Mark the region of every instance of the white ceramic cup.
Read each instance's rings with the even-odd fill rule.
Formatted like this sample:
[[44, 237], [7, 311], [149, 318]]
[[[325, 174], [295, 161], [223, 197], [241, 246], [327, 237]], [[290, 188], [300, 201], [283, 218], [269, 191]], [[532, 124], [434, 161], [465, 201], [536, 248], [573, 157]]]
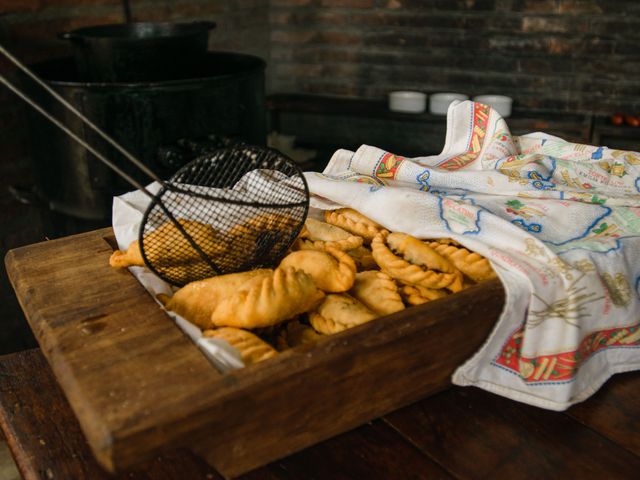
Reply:
[[462, 101], [470, 99], [467, 95], [458, 93], [448, 92], [444, 92], [440, 93], [430, 94], [429, 109], [430, 113], [437, 115], [446, 115], [449, 106], [453, 101], [457, 100]]
[[504, 118], [511, 116], [513, 98], [502, 95], [480, 95], [474, 97], [473, 101], [487, 105], [491, 107], [495, 110]]
[[427, 96], [425, 93], [414, 91], [393, 91], [388, 94], [389, 109], [392, 111], [410, 113], [420, 113], [425, 112]]

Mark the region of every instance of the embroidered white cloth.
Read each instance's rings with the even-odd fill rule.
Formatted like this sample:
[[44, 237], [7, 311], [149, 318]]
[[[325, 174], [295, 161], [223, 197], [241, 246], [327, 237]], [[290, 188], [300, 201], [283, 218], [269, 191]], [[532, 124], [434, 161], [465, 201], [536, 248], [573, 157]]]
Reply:
[[640, 368], [640, 153], [576, 144], [540, 132], [514, 138], [498, 113], [484, 105], [468, 101], [451, 105], [448, 112], [446, 141], [442, 154], [408, 159], [367, 145], [354, 152], [337, 150], [323, 173], [306, 172], [314, 207], [324, 209], [348, 206], [358, 210], [389, 229], [409, 233], [419, 238], [450, 237], [490, 259], [506, 290], [506, 305], [491, 335], [479, 351], [454, 373], [453, 382], [459, 385], [473, 385], [525, 403], [560, 411], [592, 395], [612, 374]]

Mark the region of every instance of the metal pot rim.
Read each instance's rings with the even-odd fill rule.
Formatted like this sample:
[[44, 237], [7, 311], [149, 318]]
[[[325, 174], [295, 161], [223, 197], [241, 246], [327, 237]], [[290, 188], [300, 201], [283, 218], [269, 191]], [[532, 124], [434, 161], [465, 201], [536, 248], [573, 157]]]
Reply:
[[[235, 58], [247, 61], [247, 65], [235, 72], [224, 74], [163, 81], [123, 82], [94, 82], [45, 79], [50, 85], [64, 87], [80, 87], [89, 90], [107, 90], [115, 88], [130, 89], [140, 89], [196, 86], [211, 81], [215, 81], [247, 75], [266, 68], [266, 62], [261, 58], [253, 55], [230, 52], [214, 51], [210, 51], [206, 53], [206, 58]], [[72, 61], [71, 57], [62, 58], [47, 60], [32, 66], [37, 69], [40, 66], [51, 64], [62, 61]]]
[[[133, 43], [153, 41], [167, 41], [202, 34], [214, 28], [217, 23], [209, 21], [194, 21], [192, 22], [140, 22], [116, 24], [106, 24], [83, 27], [58, 34], [60, 38], [73, 41], [102, 41], [110, 43]], [[149, 32], [149, 36], [139, 36], [134, 34], [141, 31]]]

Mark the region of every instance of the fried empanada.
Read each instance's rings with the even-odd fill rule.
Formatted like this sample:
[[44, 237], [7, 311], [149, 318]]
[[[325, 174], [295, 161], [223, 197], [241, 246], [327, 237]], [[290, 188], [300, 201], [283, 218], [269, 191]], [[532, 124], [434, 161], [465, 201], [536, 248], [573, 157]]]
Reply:
[[324, 218], [327, 223], [334, 225], [351, 233], [359, 236], [363, 238], [367, 245], [380, 231], [384, 230], [382, 226], [371, 220], [357, 211], [350, 208], [343, 208], [324, 212]]
[[223, 339], [239, 351], [242, 360], [247, 366], [276, 356], [278, 353], [275, 349], [252, 333], [238, 328], [226, 327], [221, 328], [209, 329], [203, 332], [203, 336]]
[[368, 247], [361, 246], [347, 252], [354, 260], [358, 271], [365, 271], [378, 269], [380, 268], [373, 257], [371, 250]]
[[390, 276], [383, 272], [377, 271], [364, 271], [356, 274], [356, 278], [353, 286], [349, 292], [352, 296], [361, 302], [368, 308], [379, 315], [387, 315], [404, 309], [405, 307], [396, 284]]
[[130, 243], [126, 251], [119, 250], [115, 250], [111, 255], [109, 259], [109, 263], [111, 267], [120, 268], [125, 268], [131, 266], [145, 266], [145, 264], [140, 249], [138, 240], [135, 240]]
[[362, 237], [350, 233], [336, 226], [310, 218], [306, 218], [305, 225], [296, 243], [296, 249], [309, 249], [324, 250], [329, 247], [344, 251], [352, 250], [362, 245], [363, 241]]
[[211, 323], [216, 326], [229, 326], [243, 328], [256, 328], [274, 325], [289, 319], [298, 314], [312, 310], [323, 297], [324, 293], [318, 289], [310, 276], [304, 272], [291, 268], [277, 268], [273, 273], [255, 281], [251, 280], [236, 292], [220, 302], [214, 310], [211, 316]]
[[434, 241], [427, 244], [437, 252], [451, 261], [455, 267], [472, 280], [478, 282], [492, 278], [496, 276], [489, 261], [484, 257], [463, 247], [452, 244], [445, 244]]
[[[155, 230], [144, 236], [145, 254], [152, 265], [159, 267], [167, 267], [184, 265], [195, 262], [202, 262], [202, 258], [176, 226], [171, 222], [165, 222]], [[219, 233], [210, 225], [195, 221], [178, 219], [178, 223], [203, 251], [207, 255], [212, 257], [225, 251], [225, 245]], [[131, 243], [126, 251], [116, 250], [111, 256], [109, 262], [112, 267], [144, 266], [144, 262], [141, 254], [139, 242], [136, 240]]]
[[289, 231], [291, 222], [298, 221], [288, 215], [273, 213], [264, 213], [250, 217], [244, 222], [237, 224], [223, 235], [227, 248], [225, 252], [225, 259], [228, 264], [236, 266], [241, 270], [263, 263], [266, 258], [274, 252], [284, 252], [289, 246], [290, 238], [283, 234], [284, 231]]
[[412, 306], [424, 304], [426, 302], [447, 296], [445, 289], [431, 289], [415, 285], [405, 285], [398, 290], [405, 303]]
[[376, 314], [359, 301], [349, 295], [344, 293], [338, 294], [328, 294], [316, 310], [309, 312], [309, 321], [312, 327], [318, 332], [324, 334], [333, 334], [367, 322], [376, 318]]
[[316, 342], [321, 336], [311, 327], [296, 320], [297, 321], [288, 322], [285, 327], [280, 332], [277, 339], [277, 348], [281, 351], [301, 345], [312, 344]]
[[348, 251], [357, 248], [362, 245], [363, 241], [362, 237], [356, 236], [351, 236], [344, 240], [332, 242], [327, 242], [318, 240], [316, 241], [304, 238], [298, 238], [294, 244], [293, 250], [319, 250], [324, 251], [328, 247], [344, 251]]
[[443, 244], [447, 244], [459, 246], [461, 244], [460, 243], [450, 238], [438, 238], [440, 239], [430, 240], [426, 242], [429, 243], [430, 241], [434, 241]]
[[180, 289], [170, 298], [165, 295], [158, 295], [158, 299], [163, 303], [166, 309], [174, 312], [203, 329], [213, 328], [211, 321], [211, 314], [220, 301], [234, 294], [237, 290], [246, 285], [249, 280], [267, 275], [271, 275], [273, 271], [269, 269], [258, 269], [250, 271], [223, 275], [189, 283]]
[[345, 252], [327, 246], [326, 251], [312, 250], [301, 250], [293, 252], [286, 256], [280, 263], [280, 268], [292, 267], [303, 271], [310, 275], [317, 287], [326, 292], [343, 292], [349, 290], [353, 284], [356, 273], [356, 266], [354, 260]]
[[394, 233], [380, 232], [371, 243], [373, 257], [384, 272], [403, 283], [411, 285], [419, 285], [432, 289], [446, 288], [454, 292], [460, 291], [462, 287], [462, 274], [447, 260], [425, 244], [414, 237], [403, 233]]

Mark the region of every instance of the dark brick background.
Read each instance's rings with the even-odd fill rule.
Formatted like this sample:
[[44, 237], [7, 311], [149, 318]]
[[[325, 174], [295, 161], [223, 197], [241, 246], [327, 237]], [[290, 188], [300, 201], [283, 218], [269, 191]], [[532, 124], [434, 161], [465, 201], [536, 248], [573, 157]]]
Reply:
[[502, 93], [514, 97], [516, 106], [534, 111], [569, 112], [608, 114], [618, 110], [640, 112], [640, 1], [630, 0], [271, 0], [271, 26], [272, 88], [279, 92], [343, 95], [378, 99], [391, 90], [415, 89], [427, 92], [457, 91], [469, 94]]

